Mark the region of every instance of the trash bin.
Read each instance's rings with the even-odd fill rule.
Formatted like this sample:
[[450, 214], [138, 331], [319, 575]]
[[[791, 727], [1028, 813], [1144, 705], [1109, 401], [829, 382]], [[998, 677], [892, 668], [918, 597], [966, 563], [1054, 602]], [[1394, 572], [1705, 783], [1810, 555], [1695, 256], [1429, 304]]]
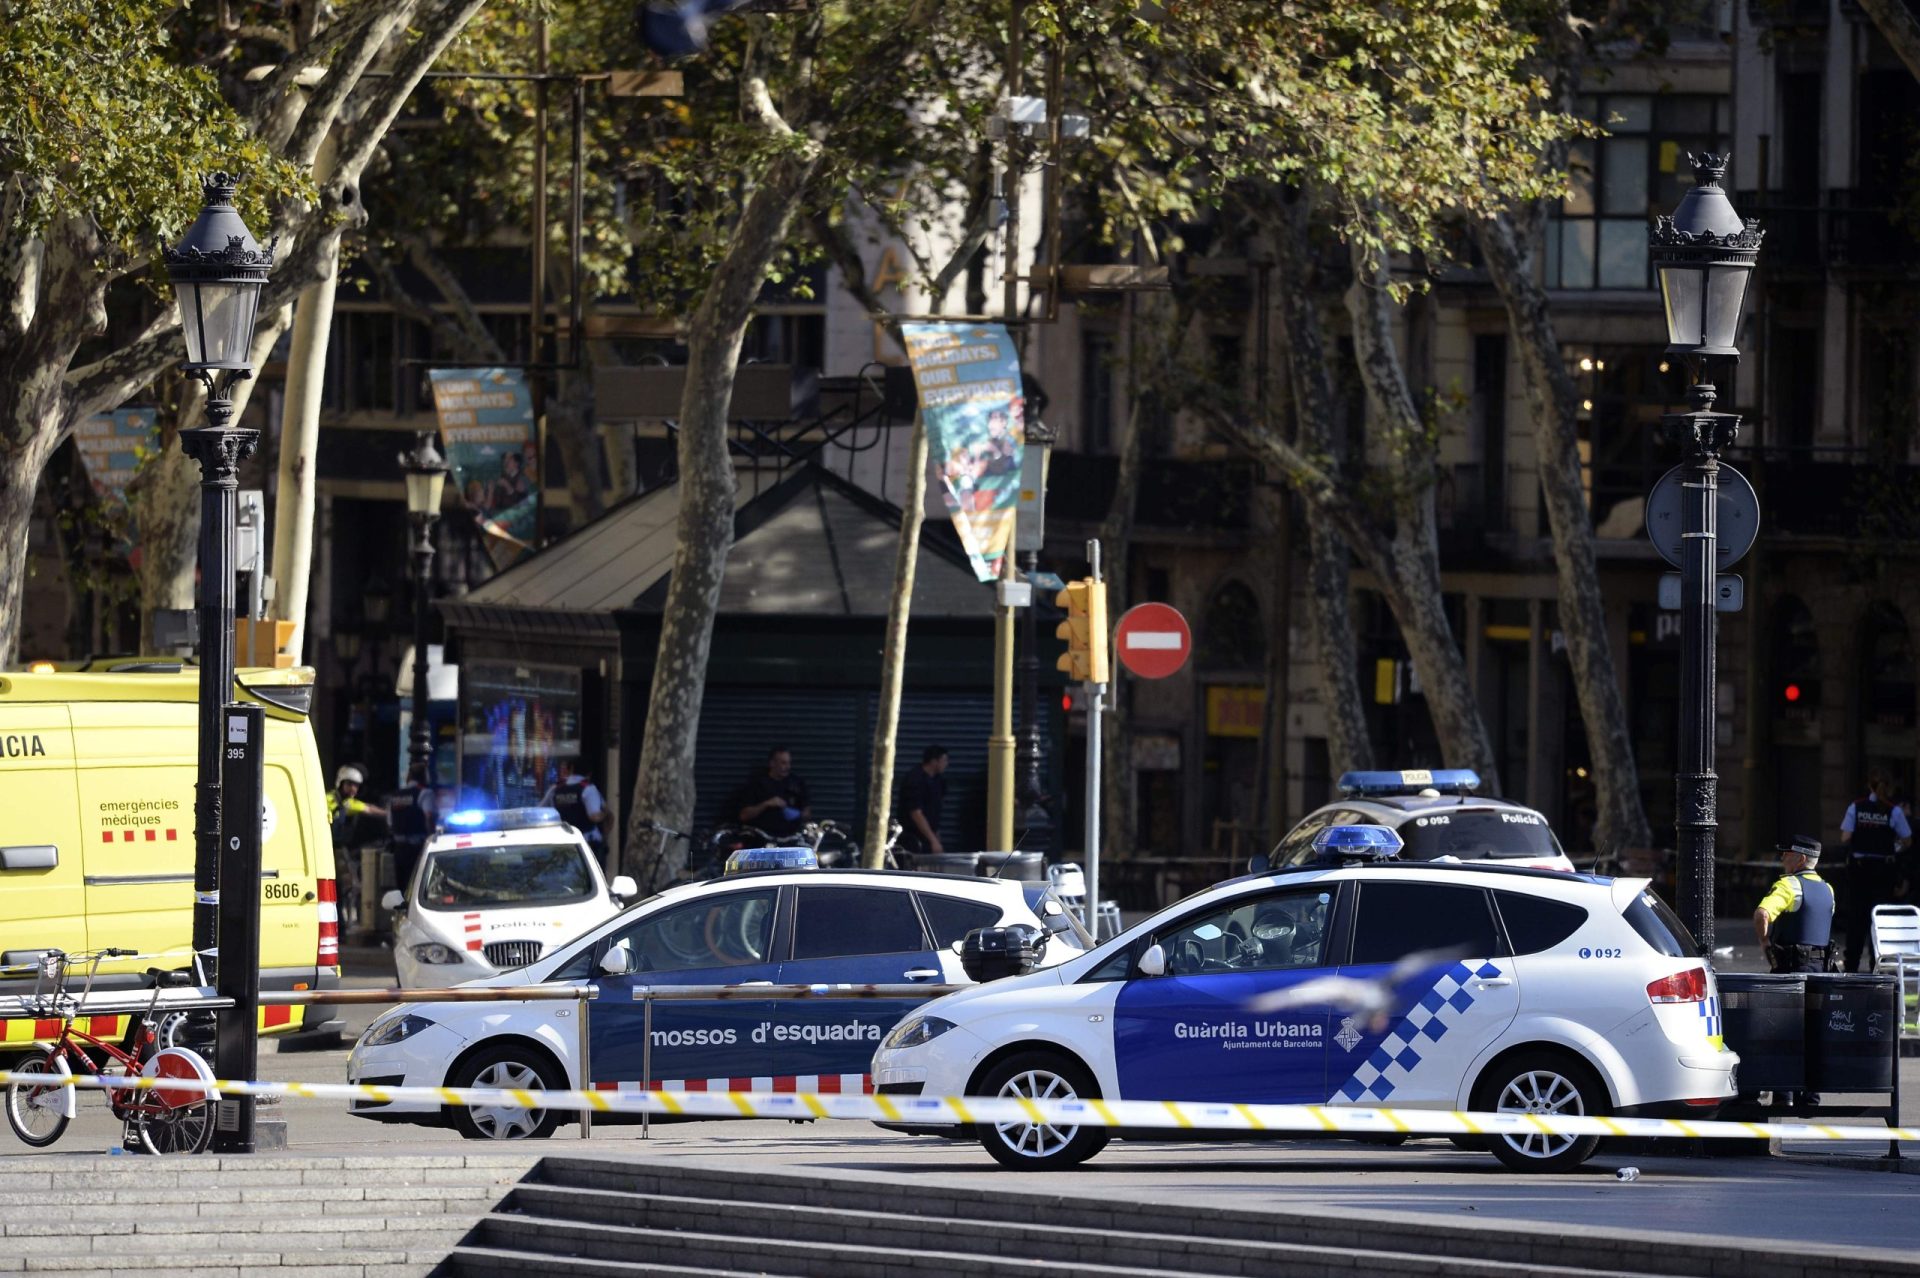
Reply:
[[1801, 1090], [1806, 1084], [1806, 974], [1716, 973], [1725, 1045], [1739, 1054], [1738, 1083], [1742, 1095]]
[[1900, 1024], [1901, 1000], [1897, 979], [1889, 975], [1857, 974], [1811, 974], [1806, 977], [1807, 1090], [1825, 1093], [1891, 1092]]
[[976, 854], [978, 858], [977, 873], [982, 876], [1029, 882], [1046, 882], [1047, 876], [1044, 852], [983, 852]]
[[949, 853], [918, 853], [913, 856], [912, 866], [916, 871], [974, 876], [978, 873], [980, 852]]

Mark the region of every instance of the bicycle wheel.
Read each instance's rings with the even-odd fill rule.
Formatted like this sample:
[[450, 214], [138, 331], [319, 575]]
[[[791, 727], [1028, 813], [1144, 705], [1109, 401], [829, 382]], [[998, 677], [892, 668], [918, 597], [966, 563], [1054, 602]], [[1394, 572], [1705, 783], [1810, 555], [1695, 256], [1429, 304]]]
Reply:
[[[159, 1087], [141, 1095], [133, 1116], [134, 1136], [139, 1145], [151, 1154], [202, 1153], [210, 1144], [215, 1124], [216, 1098], [197, 1089]], [[141, 1070], [143, 1077], [211, 1082], [215, 1076], [202, 1057], [188, 1049], [166, 1048], [155, 1054]]]
[[43, 1075], [50, 1079], [71, 1075], [71, 1069], [59, 1054], [50, 1049], [40, 1055], [22, 1061], [13, 1072], [15, 1076], [7, 1085], [6, 1110], [9, 1124], [18, 1138], [31, 1147], [46, 1147], [60, 1138], [71, 1120], [75, 1102], [74, 1089], [68, 1084], [39, 1082], [28, 1076]]

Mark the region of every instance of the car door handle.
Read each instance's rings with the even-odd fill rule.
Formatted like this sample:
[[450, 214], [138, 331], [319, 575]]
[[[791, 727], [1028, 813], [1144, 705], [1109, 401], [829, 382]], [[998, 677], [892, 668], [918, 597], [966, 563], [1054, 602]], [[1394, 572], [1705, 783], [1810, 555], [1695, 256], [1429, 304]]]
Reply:
[[941, 976], [941, 970], [932, 968], [917, 968], [908, 970], [904, 974], [905, 978], [912, 981], [931, 981]]
[[1514, 983], [1511, 977], [1492, 977], [1478, 980], [1476, 984], [1479, 989], [1486, 989], [1510, 986]]

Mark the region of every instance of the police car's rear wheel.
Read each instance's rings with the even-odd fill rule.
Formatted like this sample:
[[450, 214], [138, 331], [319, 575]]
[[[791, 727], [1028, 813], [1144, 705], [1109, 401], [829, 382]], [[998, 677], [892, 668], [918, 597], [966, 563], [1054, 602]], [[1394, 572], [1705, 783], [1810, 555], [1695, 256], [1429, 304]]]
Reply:
[[[508, 1044], [479, 1052], [459, 1065], [448, 1080], [451, 1087], [514, 1089], [533, 1091], [562, 1088], [566, 1085], [551, 1062], [534, 1050]], [[448, 1106], [445, 1111], [456, 1130], [469, 1139], [508, 1140], [547, 1138], [552, 1135], [566, 1115], [561, 1111], [527, 1108], [509, 1104], [498, 1106]]]
[[[1591, 1070], [1569, 1057], [1556, 1052], [1528, 1052], [1509, 1058], [1482, 1077], [1474, 1092], [1474, 1110], [1535, 1115], [1543, 1119], [1591, 1115], [1605, 1112], [1606, 1092]], [[1560, 1134], [1538, 1131], [1523, 1135], [1490, 1137], [1489, 1148], [1510, 1169], [1533, 1172], [1560, 1172], [1576, 1167], [1588, 1160], [1598, 1147], [1599, 1137]]]
[[[1108, 1142], [1110, 1133], [1102, 1127], [1058, 1126], [1048, 1123], [1010, 1122], [977, 1125], [976, 1134], [991, 1156], [1004, 1167], [1019, 1170], [1049, 1170], [1073, 1166], [1097, 1154]], [[1046, 1052], [1027, 1052], [1003, 1060], [986, 1074], [979, 1090], [981, 1095], [1040, 1101], [1063, 1101], [1098, 1095], [1093, 1079], [1081, 1065], [1063, 1056]]]

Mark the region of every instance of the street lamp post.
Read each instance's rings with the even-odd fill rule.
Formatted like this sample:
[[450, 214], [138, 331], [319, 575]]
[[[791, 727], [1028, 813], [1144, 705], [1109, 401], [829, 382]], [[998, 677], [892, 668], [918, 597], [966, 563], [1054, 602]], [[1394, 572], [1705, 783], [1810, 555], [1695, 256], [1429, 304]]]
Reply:
[[[1039, 660], [1038, 643], [1038, 588], [1036, 584], [1022, 619], [1022, 641], [1017, 668], [1020, 682], [1022, 735], [1018, 746], [1020, 766], [1019, 796], [1021, 807], [1015, 846], [1032, 850], [1031, 837], [1049, 832], [1053, 820], [1046, 806], [1046, 789], [1043, 777], [1043, 721], [1038, 693]], [[1041, 453], [1033, 472], [1044, 486], [1047, 464], [1046, 455], [1055, 439], [1052, 431], [1036, 419], [1026, 428], [1025, 448]], [[1029, 584], [1035, 582], [1038, 572], [1038, 528], [1020, 553], [1020, 566]]]
[[1717, 777], [1715, 766], [1716, 678], [1719, 453], [1737, 438], [1739, 416], [1712, 410], [1718, 394], [1711, 380], [1716, 365], [1730, 370], [1740, 354], [1734, 344], [1762, 235], [1757, 223], [1743, 222], [1718, 184], [1727, 167], [1723, 155], [1688, 155], [1697, 179], [1671, 217], [1659, 216], [1651, 230], [1650, 247], [1660, 284], [1669, 339], [1668, 353], [1686, 359], [1691, 376], [1690, 411], [1665, 415], [1662, 426], [1685, 453], [1682, 482], [1680, 749], [1676, 785], [1681, 916], [1709, 952], [1715, 942], [1714, 872], [1717, 825]]
[[432, 786], [432, 733], [428, 722], [429, 700], [429, 642], [431, 570], [435, 552], [432, 536], [438, 518], [448, 466], [436, 447], [432, 432], [421, 432], [413, 450], [398, 459], [406, 477], [407, 506], [414, 534], [411, 556], [415, 605], [412, 716], [409, 749], [410, 772], [414, 766], [423, 769], [423, 784]]
[[250, 356], [260, 292], [273, 265], [273, 246], [260, 246], [233, 207], [236, 179], [223, 171], [203, 176], [203, 209], [178, 245], [164, 251], [164, 264], [177, 296], [187, 356], [182, 368], [206, 389], [205, 426], [181, 432], [182, 449], [198, 463], [202, 477], [197, 598], [200, 654], [197, 774], [194, 823], [195, 855], [192, 944], [197, 953], [216, 948], [218, 929], [217, 872], [221, 839], [221, 708], [232, 695], [234, 676], [236, 492], [238, 466], [255, 451], [259, 431], [233, 424], [232, 387], [253, 374]]

